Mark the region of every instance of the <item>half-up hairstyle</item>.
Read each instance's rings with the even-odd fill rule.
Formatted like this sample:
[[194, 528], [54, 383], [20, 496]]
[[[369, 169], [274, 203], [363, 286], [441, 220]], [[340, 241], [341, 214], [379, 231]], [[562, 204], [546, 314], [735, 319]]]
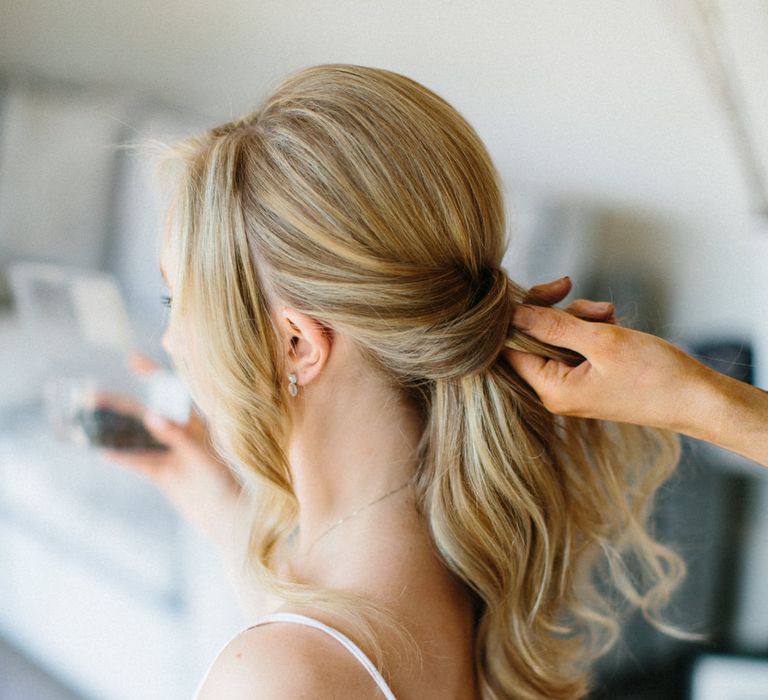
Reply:
[[251, 500], [244, 561], [259, 584], [289, 600], [328, 608], [344, 616], [387, 678], [392, 665], [376, 644], [376, 626], [387, 620], [387, 607], [338, 591], [318, 590], [276, 577], [280, 553], [297, 521], [298, 508], [286, 455], [290, 432], [285, 357], [269, 310], [275, 297], [354, 341], [365, 361], [415, 406], [423, 420], [417, 488], [418, 504], [445, 565], [465, 584], [475, 600], [475, 662], [482, 698], [580, 698], [588, 691], [590, 664], [617, 639], [621, 608], [639, 607], [650, 621], [666, 629], [658, 614], [685, 571], [681, 559], [647, 533], [654, 492], [675, 468], [681, 451], [673, 432], [552, 414], [506, 361], [504, 347], [575, 363], [575, 353], [537, 341], [510, 326], [511, 313], [527, 292], [500, 267], [508, 242], [499, 176], [476, 132], [447, 102], [419, 83], [390, 71], [351, 65], [320, 65], [289, 75], [253, 112], [173, 145], [162, 161], [178, 165], [169, 243], [173, 250], [175, 288], [169, 328], [184, 325], [195, 368], [180, 366], [197, 404], [211, 424], [216, 449], [228, 461]]

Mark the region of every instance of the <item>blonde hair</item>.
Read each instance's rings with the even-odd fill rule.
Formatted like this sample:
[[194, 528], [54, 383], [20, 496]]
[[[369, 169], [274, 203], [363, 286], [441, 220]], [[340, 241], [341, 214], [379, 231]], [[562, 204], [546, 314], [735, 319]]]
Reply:
[[250, 498], [246, 564], [260, 585], [288, 600], [326, 609], [344, 617], [387, 677], [393, 661], [383, 659], [376, 626], [398, 626], [386, 606], [343, 591], [318, 590], [276, 577], [279, 556], [299, 514], [285, 451], [290, 433], [285, 358], [267, 304], [272, 295], [352, 339], [369, 365], [418, 409], [423, 421], [417, 488], [418, 504], [445, 565], [468, 587], [476, 606], [474, 660], [482, 698], [579, 698], [589, 689], [590, 664], [617, 640], [623, 605], [640, 608], [649, 621], [669, 631], [658, 614], [685, 572], [681, 558], [650, 536], [647, 523], [656, 488], [673, 472], [680, 455], [679, 438], [673, 432], [552, 414], [505, 360], [504, 347], [574, 363], [574, 353], [532, 339], [509, 325], [512, 312], [528, 291], [510, 279], [500, 265], [508, 242], [499, 177], [477, 133], [445, 100], [413, 80], [386, 70], [350, 65], [318, 65], [287, 76], [254, 112], [172, 145], [162, 161], [179, 165], [169, 241], [175, 263], [171, 331], [185, 315], [195, 366], [180, 366], [199, 407], [211, 422], [216, 449], [226, 458]]

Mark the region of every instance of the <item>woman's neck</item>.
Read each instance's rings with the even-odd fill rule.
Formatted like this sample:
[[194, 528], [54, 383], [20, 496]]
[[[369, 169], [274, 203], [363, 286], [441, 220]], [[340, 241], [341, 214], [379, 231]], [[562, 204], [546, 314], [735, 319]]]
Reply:
[[[300, 507], [297, 537], [293, 551], [300, 557], [310, 551], [317, 540], [333, 528], [337, 537], [338, 533], [386, 512], [396, 502], [403, 501], [403, 492], [393, 493], [376, 503], [370, 504], [402, 485], [414, 475], [418, 462], [416, 454], [421, 432], [421, 426], [416, 412], [385, 387], [373, 380], [359, 377], [357, 382], [349, 378], [346, 386], [335, 383], [331, 391], [330, 383], [314, 383], [301, 406], [301, 413], [294, 418], [294, 432], [289, 450], [289, 456], [294, 488]], [[335, 527], [335, 523], [344, 518], [344, 522]]]

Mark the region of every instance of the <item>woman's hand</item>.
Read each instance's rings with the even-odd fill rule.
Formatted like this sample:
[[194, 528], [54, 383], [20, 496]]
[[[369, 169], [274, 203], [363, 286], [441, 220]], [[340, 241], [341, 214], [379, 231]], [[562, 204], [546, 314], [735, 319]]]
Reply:
[[[240, 487], [226, 465], [214, 453], [209, 445], [207, 428], [200, 416], [193, 411], [187, 424], [179, 424], [148, 412], [143, 415], [143, 424], [156, 440], [168, 446], [168, 450], [127, 451], [99, 449], [104, 457], [141, 474], [155, 484], [180, 514], [204, 535], [218, 544], [223, 544], [230, 535]], [[133, 353], [130, 358], [131, 369], [138, 374], [150, 374], [159, 368], [150, 359], [138, 353]]]
[[[168, 446], [166, 451], [133, 452], [109, 450], [99, 451], [107, 458], [142, 474], [158, 487], [180, 514], [210, 540], [217, 550], [243, 611], [249, 616], [260, 616], [275, 609], [282, 601], [254, 586], [249, 577], [243, 577], [241, 539], [248, 523], [247, 502], [240, 499], [242, 489], [225, 463], [214, 454], [209, 442], [207, 427], [201, 417], [193, 411], [187, 424], [179, 424], [146, 412], [143, 422], [148, 431], [160, 442]], [[146, 375], [158, 370], [157, 365], [148, 358], [138, 353], [133, 353], [129, 359], [132, 370], [137, 374]]]
[[511, 365], [536, 392], [546, 408], [556, 414], [625, 422], [669, 429], [712, 442], [768, 465], [768, 393], [716, 372], [668, 341], [650, 334], [617, 326], [610, 305], [602, 308], [596, 302], [577, 300], [564, 310], [544, 307], [563, 298], [571, 288], [568, 280], [559, 281], [532, 288], [525, 304], [518, 305], [512, 322], [518, 329], [539, 340], [580, 353], [587, 360], [574, 367], [529, 353], [507, 349], [505, 353]]

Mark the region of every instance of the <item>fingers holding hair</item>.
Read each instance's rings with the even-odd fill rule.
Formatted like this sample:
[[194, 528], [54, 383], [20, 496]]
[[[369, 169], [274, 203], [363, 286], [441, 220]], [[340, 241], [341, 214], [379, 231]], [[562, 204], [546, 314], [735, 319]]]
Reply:
[[[551, 306], [563, 300], [570, 292], [572, 288], [572, 282], [569, 275], [553, 281], [531, 286], [522, 303], [540, 306]], [[585, 299], [576, 299], [564, 310], [580, 318], [591, 320], [615, 323], [615, 308], [612, 303]]]
[[512, 323], [515, 327], [536, 339], [557, 346], [571, 349], [587, 357], [592, 354], [599, 345], [599, 333], [595, 334], [596, 326], [589, 321], [580, 319], [564, 310], [550, 307], [543, 307], [526, 304], [518, 304], [513, 314]]
[[601, 322], [616, 323], [615, 310], [614, 304], [609, 302], [595, 301], [584, 299], [577, 299], [564, 309], [565, 311], [579, 318]]
[[528, 293], [524, 299], [524, 303], [528, 303], [548, 306], [560, 302], [570, 293], [572, 286], [572, 282], [569, 276], [565, 277], [545, 283], [538, 284], [529, 288]]

